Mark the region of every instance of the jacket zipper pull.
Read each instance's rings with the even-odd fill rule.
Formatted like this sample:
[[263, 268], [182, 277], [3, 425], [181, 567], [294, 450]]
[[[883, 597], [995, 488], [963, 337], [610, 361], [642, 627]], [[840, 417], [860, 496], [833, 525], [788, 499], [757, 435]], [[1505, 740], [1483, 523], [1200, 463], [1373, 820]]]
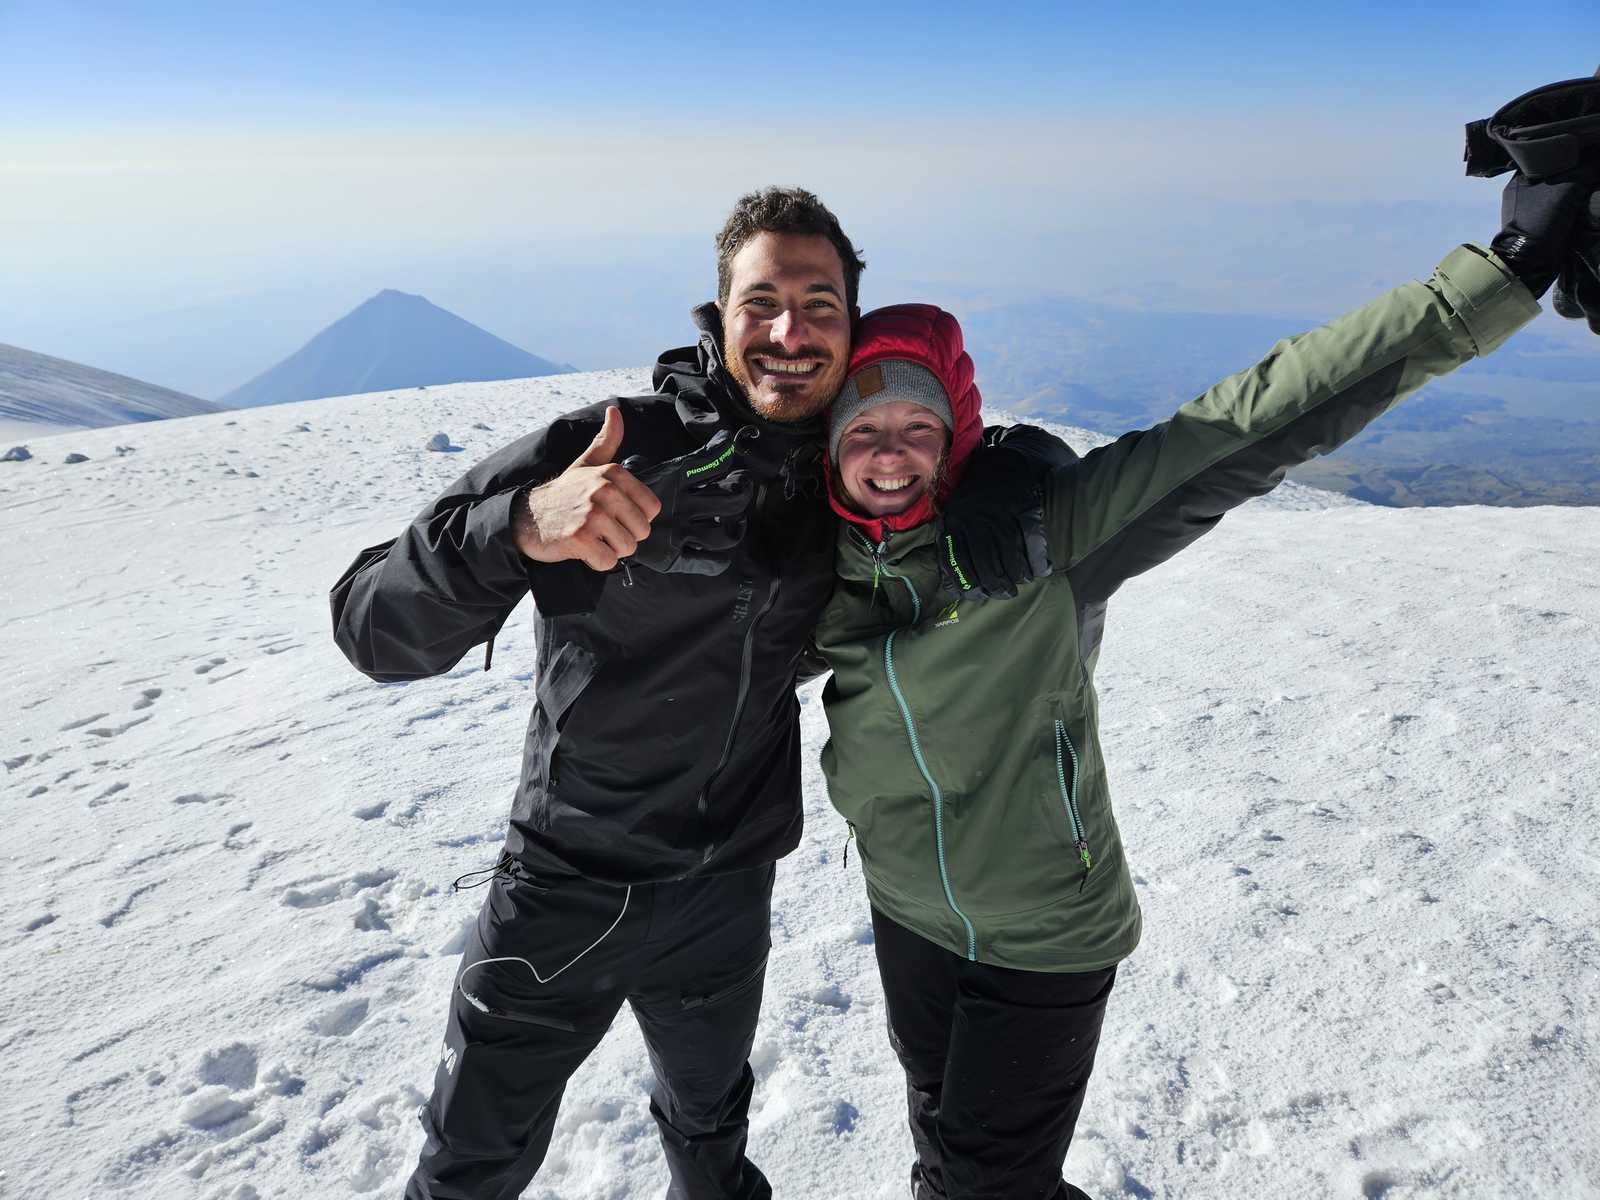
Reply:
[[624, 581], [623, 586], [628, 587], [634, 586], [634, 582], [631, 572], [628, 558], [624, 558], [619, 561], [624, 574]]
[[852, 841], [855, 840], [856, 832], [853, 823], [847, 821], [848, 833], [846, 842], [844, 846], [843, 855], [842, 869], [848, 869], [848, 862], [849, 848]]
[[483, 667], [483, 671], [489, 671], [491, 663], [494, 640], [492, 635], [486, 642], [485, 655]]
[[1084, 874], [1080, 884], [1079, 892], [1081, 894], [1088, 881], [1089, 875], [1093, 867], [1093, 863], [1087, 841], [1080, 839], [1076, 844], [1076, 848], [1079, 852], [1081, 860], [1084, 866]]

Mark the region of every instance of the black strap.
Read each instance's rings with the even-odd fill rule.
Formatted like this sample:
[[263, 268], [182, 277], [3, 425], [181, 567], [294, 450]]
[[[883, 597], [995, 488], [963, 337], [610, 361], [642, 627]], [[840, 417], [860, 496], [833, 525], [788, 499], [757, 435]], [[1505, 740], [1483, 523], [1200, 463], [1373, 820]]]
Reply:
[[1469, 176], [1489, 178], [1515, 169], [1534, 181], [1574, 169], [1587, 154], [1600, 154], [1600, 70], [1594, 77], [1562, 81], [1529, 91], [1501, 107], [1492, 117], [1466, 125], [1465, 171]]

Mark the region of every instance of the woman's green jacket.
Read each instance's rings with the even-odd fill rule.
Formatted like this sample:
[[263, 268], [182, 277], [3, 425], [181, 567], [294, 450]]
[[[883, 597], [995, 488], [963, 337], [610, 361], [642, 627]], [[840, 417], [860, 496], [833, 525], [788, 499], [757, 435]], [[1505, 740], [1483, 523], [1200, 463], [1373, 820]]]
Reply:
[[[817, 644], [833, 672], [823, 695], [832, 734], [822, 757], [832, 801], [854, 832], [872, 903], [889, 918], [969, 959], [1010, 968], [1088, 972], [1130, 955], [1140, 936], [1140, 914], [1108, 790], [1093, 677], [1107, 600], [1123, 581], [1160, 563], [1213, 527], [1226, 511], [1280, 483], [1287, 468], [1339, 446], [1412, 390], [1497, 346], [1539, 311], [1527, 290], [1487, 251], [1465, 245], [1448, 255], [1429, 281], [1409, 283], [1322, 327], [1278, 343], [1260, 363], [1223, 381], [1154, 428], [1126, 435], [1051, 474], [1043, 510], [1054, 574], [1024, 586], [1015, 600], [965, 601], [940, 590], [936, 526], [927, 524], [878, 542], [859, 526], [840, 523], [835, 594], [818, 628]], [[1173, 630], [1174, 636], [1231, 636], [1225, 629]]]

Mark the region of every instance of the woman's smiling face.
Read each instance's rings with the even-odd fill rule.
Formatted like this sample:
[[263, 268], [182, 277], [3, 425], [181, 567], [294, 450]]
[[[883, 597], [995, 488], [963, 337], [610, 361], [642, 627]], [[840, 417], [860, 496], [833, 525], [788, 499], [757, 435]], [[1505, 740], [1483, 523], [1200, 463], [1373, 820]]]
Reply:
[[862, 412], [846, 426], [840, 438], [836, 464], [842, 486], [851, 505], [870, 517], [883, 517], [903, 512], [914, 504], [932, 485], [941, 459], [949, 444], [950, 433], [938, 415], [913, 401], [901, 400], [878, 404]]

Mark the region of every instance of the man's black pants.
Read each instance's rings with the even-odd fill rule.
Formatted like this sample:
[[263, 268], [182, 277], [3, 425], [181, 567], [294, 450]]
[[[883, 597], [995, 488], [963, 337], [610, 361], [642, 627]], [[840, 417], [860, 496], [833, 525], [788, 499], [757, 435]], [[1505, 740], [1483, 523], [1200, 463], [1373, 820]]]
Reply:
[[763, 1200], [772, 1194], [766, 1180], [745, 1156], [753, 1077], [747, 1059], [753, 1043], [770, 941], [769, 916], [774, 867], [694, 880], [621, 888], [574, 878], [538, 881], [519, 868], [494, 877], [458, 971], [433, 1094], [422, 1115], [427, 1141], [405, 1194], [408, 1200], [516, 1200], [545, 1159], [565, 1084], [602, 1038], [625, 999], [631, 1004], [648, 1047], [656, 1081], [651, 1103], [671, 1173], [669, 1200]]
[[1105, 1008], [1115, 977], [1115, 968], [1085, 973], [1030, 972], [973, 963], [915, 934], [874, 910], [875, 947], [885, 992], [891, 1043], [907, 1073], [910, 1126], [918, 1158], [911, 1171], [916, 1200], [1067, 1200], [1084, 1195], [1063, 1181], [1061, 1173], [1092, 1070]]

